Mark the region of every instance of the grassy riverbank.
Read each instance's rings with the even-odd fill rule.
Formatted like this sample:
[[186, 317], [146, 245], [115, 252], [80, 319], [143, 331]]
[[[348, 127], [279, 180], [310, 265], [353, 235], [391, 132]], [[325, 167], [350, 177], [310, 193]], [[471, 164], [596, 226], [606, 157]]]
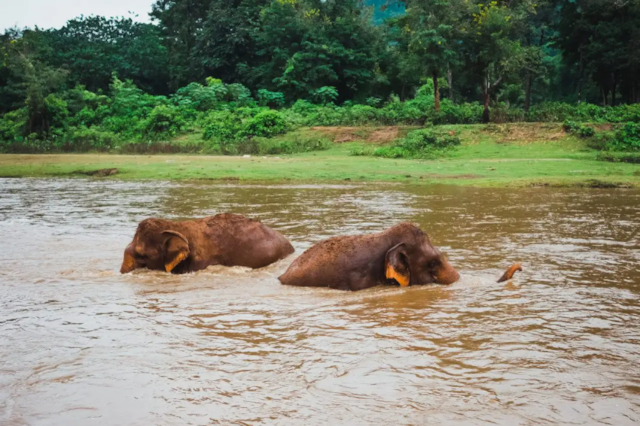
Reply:
[[535, 185], [566, 186], [640, 186], [640, 165], [595, 160], [599, 152], [589, 148], [584, 140], [563, 132], [559, 124], [528, 124], [440, 126], [440, 129], [454, 132], [462, 139], [462, 146], [448, 152], [441, 158], [433, 160], [384, 159], [371, 156], [356, 156], [352, 154], [366, 152], [392, 141], [407, 131], [403, 128], [319, 128], [298, 130], [307, 134], [315, 132], [333, 140], [328, 150], [293, 155], [240, 157], [195, 155], [131, 155], [95, 154], [0, 155], [0, 177], [37, 177], [86, 176], [86, 172], [108, 168], [117, 168], [119, 173], [109, 178], [182, 180], [197, 179], [258, 181], [381, 181], [419, 183], [439, 183], [476, 186], [528, 186]]

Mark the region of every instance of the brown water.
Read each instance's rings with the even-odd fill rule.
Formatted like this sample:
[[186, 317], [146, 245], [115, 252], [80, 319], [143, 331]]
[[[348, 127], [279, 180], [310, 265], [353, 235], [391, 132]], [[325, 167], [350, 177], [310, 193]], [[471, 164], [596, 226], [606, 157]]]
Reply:
[[[72, 180], [3, 179], [0, 188], [0, 425], [350, 425], [599, 424], [628, 425], [640, 423], [640, 234], [640, 192], [628, 190], [482, 189], [364, 185], [251, 186], [198, 183], [150, 183]], [[379, 231], [403, 220], [416, 221], [449, 256], [464, 278], [451, 287], [377, 288], [357, 293], [281, 286], [277, 279], [294, 257], [259, 271], [217, 268], [184, 276], [145, 271], [123, 276], [118, 274], [122, 252], [134, 233], [137, 222], [146, 217], [190, 218], [231, 211], [262, 219], [291, 238], [298, 253], [327, 236]], [[509, 284], [494, 282], [513, 261], [521, 261], [525, 269]]]

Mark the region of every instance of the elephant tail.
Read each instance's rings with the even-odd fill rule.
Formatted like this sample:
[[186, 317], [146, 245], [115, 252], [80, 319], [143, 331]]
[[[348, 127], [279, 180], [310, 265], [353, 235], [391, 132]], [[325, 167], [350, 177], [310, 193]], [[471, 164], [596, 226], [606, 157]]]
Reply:
[[516, 271], [523, 271], [522, 266], [518, 263], [516, 263], [509, 267], [497, 282], [500, 283], [508, 280], [512, 278]]

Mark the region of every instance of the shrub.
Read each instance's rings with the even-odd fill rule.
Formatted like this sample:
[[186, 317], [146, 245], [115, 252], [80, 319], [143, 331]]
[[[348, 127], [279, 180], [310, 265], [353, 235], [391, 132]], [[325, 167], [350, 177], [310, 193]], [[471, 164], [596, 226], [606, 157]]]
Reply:
[[578, 133], [581, 138], [589, 138], [595, 135], [595, 132], [594, 128], [588, 126], [582, 125], [580, 127], [579, 125]]
[[377, 149], [373, 151], [373, 155], [378, 157], [389, 158], [413, 158], [410, 152], [399, 146], [394, 146], [390, 147], [382, 147]]
[[389, 103], [379, 110], [377, 114], [379, 122], [386, 125], [394, 125], [399, 123], [403, 123], [413, 125], [422, 125], [426, 120], [425, 110], [420, 108], [413, 102], [403, 102], [395, 101]]
[[149, 115], [143, 122], [141, 126], [144, 137], [152, 140], [156, 140], [160, 138], [169, 138], [173, 137], [186, 126], [186, 121], [182, 116], [179, 109], [169, 106], [161, 105], [154, 108]]
[[272, 137], [279, 134], [285, 133], [287, 129], [287, 124], [283, 115], [276, 111], [272, 110], [261, 112], [256, 115], [249, 121], [247, 123], [244, 128], [244, 134], [248, 136], [268, 137]]
[[474, 124], [481, 122], [483, 111], [483, 106], [476, 102], [474, 103], [466, 103], [456, 104], [448, 99], [444, 99], [441, 103], [441, 110], [438, 114], [433, 110], [430, 121], [436, 124]]
[[211, 113], [204, 118], [203, 131], [203, 138], [206, 140], [214, 140], [222, 143], [221, 147], [224, 153], [226, 143], [235, 141], [243, 137], [243, 122], [240, 116], [229, 111], [217, 111]]
[[43, 100], [46, 108], [46, 118], [50, 124], [50, 128], [64, 129], [67, 125], [67, 120], [69, 113], [67, 106], [68, 106], [67, 102], [54, 94], [50, 94]]
[[568, 119], [564, 121], [563, 126], [563, 130], [568, 133], [572, 133], [577, 131], [580, 126], [574, 121]]
[[354, 125], [354, 126], [377, 123], [378, 119], [378, 112], [379, 110], [371, 106], [361, 105], [355, 105], [348, 108], [341, 108], [339, 111], [341, 118], [342, 124]]
[[492, 108], [490, 116], [492, 122], [497, 123], [517, 122], [521, 122], [525, 120], [525, 113], [521, 108], [513, 107], [509, 105], [504, 103], [500, 103]]
[[28, 115], [26, 107], [6, 113], [4, 116], [0, 117], [0, 149], [4, 151], [10, 151], [10, 146], [17, 142], [21, 142], [23, 139], [23, 135], [26, 130], [27, 125]]
[[558, 102], [546, 102], [532, 106], [527, 116], [527, 121], [540, 122], [561, 122], [571, 118], [575, 115], [575, 107], [569, 104]]
[[110, 150], [116, 146], [119, 139], [114, 133], [108, 131], [104, 131], [96, 127], [91, 127], [82, 126], [70, 128], [61, 142], [57, 144], [56, 148], [63, 151], [91, 151], [95, 150], [104, 152]]
[[352, 147], [349, 151], [349, 155], [354, 156], [369, 156], [373, 155], [373, 149], [369, 147], [362, 146], [358, 146], [356, 147]]
[[258, 101], [260, 106], [264, 106], [272, 108], [278, 108], [283, 106], [285, 102], [284, 95], [280, 92], [272, 92], [265, 89], [259, 89], [258, 92]]
[[[640, 153], [632, 152], [623, 153], [607, 152], [603, 152], [598, 154], [597, 159], [601, 161], [616, 162], [622, 162], [636, 164], [640, 164]], [[640, 174], [637, 170], [634, 174], [639, 175]]]
[[460, 139], [456, 135], [440, 134], [430, 128], [428, 129], [416, 130], [408, 133], [406, 138], [397, 140], [394, 146], [376, 149], [372, 155], [389, 158], [432, 158], [440, 155], [448, 149], [461, 145]]
[[215, 109], [220, 101], [218, 98], [218, 93], [209, 87], [206, 87], [198, 83], [191, 83], [185, 87], [178, 89], [173, 97], [174, 103], [180, 106], [187, 106], [198, 111], [205, 111]]
[[251, 91], [244, 85], [237, 83], [227, 85], [227, 91], [228, 101], [234, 103], [238, 106], [255, 106], [256, 103], [251, 94]]
[[331, 86], [325, 86], [315, 90], [311, 94], [313, 99], [316, 103], [324, 105], [324, 104], [331, 103], [337, 100], [338, 96], [338, 92], [335, 87]]
[[614, 139], [609, 142], [607, 148], [614, 151], [640, 151], [640, 124], [634, 123], [627, 123], [624, 127], [616, 132]]
[[295, 137], [282, 140], [277, 140], [260, 138], [256, 140], [258, 153], [263, 154], [275, 155], [282, 154], [289, 154], [325, 150], [331, 146], [331, 142], [325, 138], [317, 137], [303, 138], [305, 137]]

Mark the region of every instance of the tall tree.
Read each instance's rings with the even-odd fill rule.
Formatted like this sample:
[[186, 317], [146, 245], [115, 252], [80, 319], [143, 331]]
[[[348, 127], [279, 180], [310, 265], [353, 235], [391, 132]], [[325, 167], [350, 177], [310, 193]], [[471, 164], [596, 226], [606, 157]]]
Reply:
[[194, 81], [203, 80], [206, 76], [199, 60], [194, 51], [198, 40], [198, 36], [202, 33], [209, 9], [214, 0], [157, 0], [153, 5], [150, 15], [158, 24], [168, 52], [168, 59], [170, 66], [172, 87], [175, 89]]
[[238, 82], [245, 83], [248, 75], [257, 62], [256, 53], [257, 48], [255, 39], [260, 30], [260, 16], [264, 8], [269, 4], [270, 0], [211, 0], [202, 29], [198, 34], [193, 54], [197, 59], [204, 73], [208, 76], [213, 76], [227, 82]]
[[638, 76], [640, 23], [640, 2], [615, 0], [611, 1], [579, 0], [561, 0], [561, 18], [558, 24], [557, 44], [563, 51], [567, 65], [579, 68], [580, 83], [578, 89], [579, 101], [583, 95], [583, 81], [588, 75], [598, 87], [602, 104], [606, 105], [615, 103], [617, 94], [620, 89], [625, 89], [625, 98], [631, 102], [639, 102], [637, 88], [640, 80]]
[[41, 50], [40, 57], [54, 67], [68, 69], [71, 81], [82, 84], [92, 91], [108, 89], [114, 71], [122, 79], [131, 79], [136, 85], [149, 92], [157, 94], [167, 94], [169, 77], [166, 50], [161, 41], [158, 29], [155, 25], [134, 22], [131, 18], [107, 18], [99, 17], [82, 17], [71, 20], [59, 30], [47, 30], [43, 35], [46, 39], [47, 46]]
[[341, 101], [358, 97], [365, 98], [378, 79], [378, 63], [384, 46], [379, 28], [374, 27], [357, 0], [274, 0], [261, 14], [260, 31], [256, 33], [256, 42], [261, 63], [252, 72], [253, 80], [267, 87], [271, 86], [286, 93], [290, 99], [309, 98], [313, 92], [325, 86], [334, 86], [338, 91]]
[[407, 48], [408, 53], [418, 57], [423, 64], [426, 72], [432, 78], [434, 87], [434, 106], [436, 111], [440, 111], [440, 92], [437, 79], [450, 69], [450, 64], [456, 60], [456, 49], [459, 39], [456, 28], [460, 21], [462, 6], [461, 2], [454, 0], [408, 0], [406, 14], [396, 22], [408, 38]]
[[41, 32], [27, 30], [18, 38], [12, 39], [7, 46], [3, 48], [3, 66], [8, 69], [10, 89], [16, 97], [20, 98], [22, 102], [14, 107], [22, 107], [26, 109], [27, 117], [27, 122], [23, 132], [25, 136], [34, 133], [40, 135], [47, 135], [54, 122], [59, 121], [66, 113], [66, 106], [63, 100], [56, 97], [55, 93], [62, 91], [65, 87], [66, 71], [52, 67], [38, 59], [38, 52], [41, 47]]
[[490, 119], [490, 113], [489, 108], [492, 96], [511, 74], [522, 67], [525, 57], [525, 53], [515, 36], [514, 13], [506, 5], [501, 5], [496, 1], [486, 4], [470, 5], [466, 20], [462, 25], [462, 30], [464, 34], [461, 50], [465, 58], [467, 68], [472, 72], [473, 78], [480, 86], [484, 104], [483, 122], [488, 123]]

